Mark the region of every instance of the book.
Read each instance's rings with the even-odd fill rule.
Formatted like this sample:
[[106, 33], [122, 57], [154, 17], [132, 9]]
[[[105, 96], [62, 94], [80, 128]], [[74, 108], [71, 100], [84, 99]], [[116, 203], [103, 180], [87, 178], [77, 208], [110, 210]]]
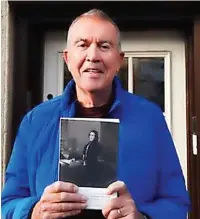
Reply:
[[109, 196], [105, 194], [106, 189], [109, 185], [117, 180], [117, 168], [119, 132], [119, 119], [109, 119], [87, 118], [60, 118], [59, 143], [59, 166], [58, 170], [59, 180], [76, 184], [79, 188], [79, 192], [87, 197], [88, 201], [87, 209], [102, 209], [110, 198], [114, 198], [118, 194], [114, 194]]

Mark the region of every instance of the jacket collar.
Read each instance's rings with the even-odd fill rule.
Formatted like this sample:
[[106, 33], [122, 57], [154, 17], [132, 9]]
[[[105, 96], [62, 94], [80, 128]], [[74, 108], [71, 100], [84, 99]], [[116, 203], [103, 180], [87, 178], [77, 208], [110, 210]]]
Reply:
[[[75, 81], [72, 79], [66, 86], [62, 95], [61, 105], [62, 111], [64, 116], [68, 116], [71, 117], [74, 115], [75, 111], [75, 104], [76, 100], [75, 95], [76, 97]], [[123, 88], [122, 90], [120, 79], [117, 77], [119, 76], [115, 76], [113, 80], [113, 85], [114, 99], [113, 104], [109, 112], [110, 113], [116, 109], [120, 104], [122, 100]]]

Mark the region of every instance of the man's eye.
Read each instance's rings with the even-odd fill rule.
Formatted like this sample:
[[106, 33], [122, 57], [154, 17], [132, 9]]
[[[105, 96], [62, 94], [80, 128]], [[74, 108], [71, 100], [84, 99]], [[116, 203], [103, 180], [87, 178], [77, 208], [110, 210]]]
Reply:
[[101, 47], [103, 50], [107, 50], [111, 47], [110, 46], [106, 44], [102, 44], [104, 45], [101, 45]]
[[86, 44], [79, 44], [76, 46], [83, 48], [87, 47], [86, 46]]

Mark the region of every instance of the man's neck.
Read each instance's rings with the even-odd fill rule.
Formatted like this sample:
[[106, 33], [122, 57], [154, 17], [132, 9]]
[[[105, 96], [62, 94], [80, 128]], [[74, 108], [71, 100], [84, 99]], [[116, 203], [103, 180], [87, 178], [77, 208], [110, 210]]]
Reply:
[[81, 89], [77, 87], [76, 88], [77, 100], [80, 102], [83, 107], [87, 108], [98, 107], [107, 104], [111, 96], [112, 92], [112, 86], [111, 88], [99, 91], [91, 92], [86, 92]]

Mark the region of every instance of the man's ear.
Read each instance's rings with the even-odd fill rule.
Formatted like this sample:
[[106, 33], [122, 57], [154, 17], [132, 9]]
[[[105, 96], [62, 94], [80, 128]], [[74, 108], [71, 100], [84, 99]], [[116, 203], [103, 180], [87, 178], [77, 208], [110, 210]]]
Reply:
[[120, 52], [120, 57], [118, 69], [117, 69], [116, 73], [117, 75], [120, 69], [123, 64], [124, 60], [124, 52]]
[[69, 51], [65, 50], [63, 52], [63, 57], [66, 64], [68, 64], [68, 52]]
[[121, 63], [122, 65], [124, 58], [124, 54], [125, 56], [124, 52], [120, 52]]
[[63, 52], [63, 58], [65, 62], [68, 67], [68, 68], [70, 72], [70, 68], [68, 58], [68, 52], [69, 51], [65, 50]]

